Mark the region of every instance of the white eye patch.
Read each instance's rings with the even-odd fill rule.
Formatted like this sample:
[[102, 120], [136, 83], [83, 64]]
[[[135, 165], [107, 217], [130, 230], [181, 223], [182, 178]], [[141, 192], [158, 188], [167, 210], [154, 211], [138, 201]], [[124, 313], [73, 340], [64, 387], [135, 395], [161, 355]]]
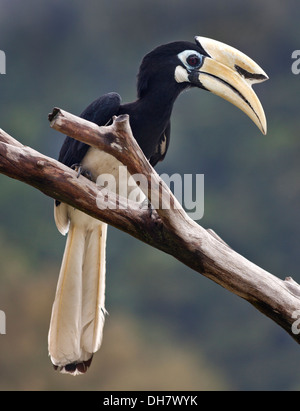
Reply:
[[203, 63], [203, 56], [198, 52], [194, 50], [186, 50], [178, 54], [178, 57], [188, 70], [191, 70], [200, 68]]

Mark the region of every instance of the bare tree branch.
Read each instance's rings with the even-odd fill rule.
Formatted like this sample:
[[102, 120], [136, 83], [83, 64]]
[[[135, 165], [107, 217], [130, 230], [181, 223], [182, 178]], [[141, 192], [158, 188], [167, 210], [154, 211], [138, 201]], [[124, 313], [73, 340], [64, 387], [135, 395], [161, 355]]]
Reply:
[[246, 300], [282, 327], [299, 343], [300, 337], [295, 322], [300, 316], [300, 286], [289, 277], [283, 281], [252, 263], [234, 251], [212, 230], [206, 230], [188, 217], [178, 202], [148, 162], [132, 135], [127, 115], [115, 118], [111, 126], [101, 127], [59, 109], [54, 109], [49, 118], [51, 127], [114, 156], [128, 168], [130, 174], [142, 173], [146, 178], [147, 184], [140, 187], [151, 203], [154, 194], [160, 189], [159, 197], [162, 201], [165, 195], [171, 197], [171, 207], [167, 209], [161, 208], [151, 211], [141, 209], [139, 205], [116, 195], [116, 203], [110, 205], [110, 195], [99, 209], [102, 199], [101, 188], [81, 175], [78, 179], [76, 172], [56, 161], [22, 145], [0, 129], [0, 172], [31, 185], [51, 197], [73, 206], [90, 215], [118, 228], [148, 244], [173, 256], [186, 265]]

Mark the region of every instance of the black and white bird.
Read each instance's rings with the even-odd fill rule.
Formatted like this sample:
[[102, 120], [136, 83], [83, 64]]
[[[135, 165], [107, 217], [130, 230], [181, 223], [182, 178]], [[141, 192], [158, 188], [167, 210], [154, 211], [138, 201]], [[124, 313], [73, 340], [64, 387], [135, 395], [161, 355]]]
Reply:
[[[207, 38], [196, 36], [194, 42], [179, 41], [159, 46], [143, 58], [137, 78], [137, 100], [131, 103], [122, 104], [120, 96], [116, 93], [109, 93], [92, 102], [82, 113], [81, 117], [102, 126], [108, 124], [115, 115], [128, 114], [134, 137], [153, 166], [164, 159], [169, 146], [170, 136], [170, 119], [174, 103], [181, 92], [190, 88], [207, 90], [229, 101], [247, 114], [264, 134], [266, 134], [266, 118], [261, 104], [252, 88], [253, 84], [267, 80], [268, 76], [254, 61], [239, 51], [223, 43]], [[54, 211], [57, 228], [64, 235], [68, 235], [53, 306], [48, 340], [50, 357], [54, 367], [60, 371], [75, 375], [85, 373], [91, 363], [93, 355], [101, 346], [105, 313], [105, 278], [106, 264], [105, 257], [107, 225], [63, 203], [56, 201]], [[108, 173], [116, 176], [121, 164], [112, 156], [66, 136], [60, 152], [59, 161], [70, 167], [78, 167], [88, 171], [93, 182], [100, 174]]]

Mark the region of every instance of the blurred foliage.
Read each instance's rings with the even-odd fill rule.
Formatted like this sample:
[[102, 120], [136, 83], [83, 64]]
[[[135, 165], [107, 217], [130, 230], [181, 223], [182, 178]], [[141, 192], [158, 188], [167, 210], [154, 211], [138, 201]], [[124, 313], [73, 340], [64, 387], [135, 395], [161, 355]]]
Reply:
[[[205, 216], [200, 222], [204, 227], [211, 227], [235, 249], [249, 259], [281, 278], [291, 274], [299, 283], [299, 206], [300, 200], [299, 77], [291, 73], [292, 51], [299, 48], [300, 31], [297, 0], [251, 0], [226, 2], [219, 0], [132, 0], [122, 1], [64, 0], [0, 0], [0, 49], [6, 52], [8, 74], [0, 76], [0, 127], [21, 141], [52, 157], [57, 157], [63, 137], [49, 128], [47, 115], [56, 105], [77, 115], [96, 97], [110, 91], [118, 91], [126, 102], [135, 99], [135, 85], [138, 66], [144, 54], [161, 43], [178, 40], [192, 40], [196, 34], [220, 40], [242, 50], [256, 60], [270, 76], [270, 80], [256, 88], [265, 109], [269, 127], [267, 136], [263, 137], [247, 117], [234, 107], [210, 94], [194, 90], [181, 96], [174, 107], [171, 144], [166, 160], [157, 167], [158, 173], [205, 173]], [[300, 388], [299, 348], [287, 334], [244, 301], [187, 268], [175, 260], [113, 229], [109, 229], [108, 248], [107, 308], [110, 313], [105, 326], [103, 345], [86, 377], [73, 378], [54, 373], [47, 355], [47, 334], [52, 302], [65, 240], [57, 231], [52, 216], [53, 200], [18, 182], [0, 175], [0, 274], [0, 308], [7, 314], [7, 334], [0, 337], [0, 390], [94, 389], [99, 390], [195, 389], [203, 390], [291, 390]]]

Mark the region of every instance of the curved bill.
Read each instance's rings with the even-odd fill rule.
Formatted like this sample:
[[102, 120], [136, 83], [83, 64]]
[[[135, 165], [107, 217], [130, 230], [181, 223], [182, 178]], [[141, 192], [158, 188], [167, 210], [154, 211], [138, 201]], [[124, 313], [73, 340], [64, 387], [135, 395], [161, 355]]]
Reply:
[[196, 43], [204, 49], [208, 56], [204, 57], [202, 65], [198, 71], [191, 73], [190, 81], [199, 85], [219, 96], [229, 101], [247, 114], [259, 128], [264, 135], [267, 131], [267, 126], [265, 114], [262, 106], [257, 96], [252, 88], [253, 84], [267, 80], [268, 76], [256, 63], [243, 53], [232, 47], [220, 42], [206, 38], [197, 36], [195, 39]]

